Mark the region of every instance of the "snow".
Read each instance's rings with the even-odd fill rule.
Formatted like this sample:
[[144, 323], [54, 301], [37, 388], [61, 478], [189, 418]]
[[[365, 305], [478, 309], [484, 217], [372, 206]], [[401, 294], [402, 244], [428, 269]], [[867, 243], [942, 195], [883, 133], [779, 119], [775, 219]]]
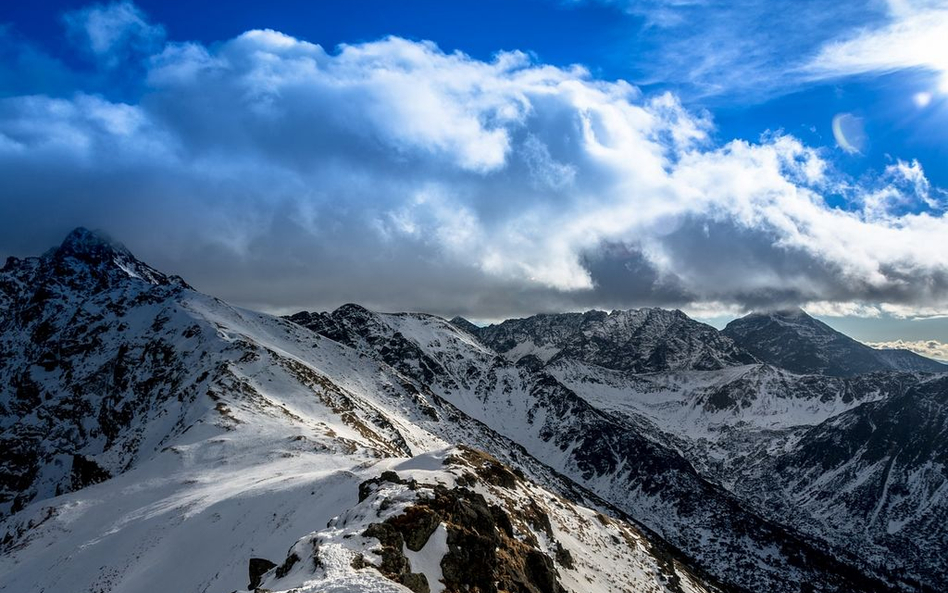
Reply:
[[553, 357], [561, 351], [561, 348], [551, 344], [536, 345], [531, 339], [527, 339], [522, 342], [517, 343], [514, 347], [503, 353], [507, 359], [515, 362], [524, 356], [529, 355], [534, 355], [545, 363], [549, 362]]
[[441, 566], [441, 562], [448, 550], [447, 541], [447, 530], [443, 522], [435, 530], [421, 550], [414, 552], [403, 545], [403, 552], [409, 560], [412, 572], [422, 573], [426, 577], [431, 593], [440, 593], [444, 590], [443, 577]]
[[[765, 365], [744, 365], [709, 371], [686, 371], [633, 375], [573, 361], [562, 361], [549, 369], [555, 377], [598, 408], [608, 411], [645, 416], [663, 430], [682, 438], [716, 441], [736, 430], [743, 432], [777, 431], [802, 426], [813, 426], [868, 401], [875, 401], [883, 396], [877, 392], [863, 393], [846, 401], [845, 384], [826, 378], [823, 389], [813, 390], [805, 385], [794, 388], [797, 383], [796, 375]], [[709, 394], [726, 390], [729, 395], [743, 397], [732, 405], [720, 408], [709, 405], [705, 398]], [[834, 397], [826, 398], [827, 392], [833, 393]]]
[[[715, 556], [729, 546], [761, 566], [780, 553], [750, 538], [714, 545], [730, 535], [708, 528], [717, 498], [686, 518], [675, 513], [674, 488], [699, 487], [699, 478], [674, 472], [658, 494], [631, 482], [638, 461], [625, 448], [603, 451], [616, 462], [605, 471], [588, 471], [576, 458], [598, 452], [585, 441], [590, 426], [648, 437], [666, 450], [743, 460], [755, 452], [769, 455], [792, 448], [802, 432], [885, 395], [876, 389], [848, 399], [831, 379], [811, 385], [799, 377], [764, 365], [740, 365], [709, 371], [688, 370], [691, 359], [675, 360], [686, 370], [645, 374], [615, 371], [580, 360], [561, 360], [538, 373], [511, 364], [529, 352], [548, 362], [560, 351], [555, 339], [525, 338], [502, 356], [438, 317], [420, 314], [371, 314], [375, 338], [350, 348], [281, 318], [238, 308], [187, 289], [155, 285], [163, 276], [137, 261], [113, 260], [124, 279], [92, 298], [67, 286], [54, 286], [50, 318], [60, 320], [53, 334], [57, 344], [96, 342], [96, 347], [71, 357], [74, 368], [46, 370], [30, 363], [28, 332], [7, 332], [0, 341], [9, 369], [30, 368], [30, 378], [63, 407], [2, 416], [3, 427], [41, 428], [44, 413], [76, 413], [78, 403], [61, 396], [78, 389], [91, 410], [103, 405], [141, 404], [139, 392], [113, 388], [112, 365], [123, 347], [131, 361], [129, 383], [151, 386], [127, 430], [107, 439], [96, 414], [83, 414], [66, 434], [46, 434], [40, 444], [55, 452], [39, 466], [35, 501], [0, 523], [0, 534], [10, 534], [0, 560], [0, 591], [155, 593], [168, 591], [227, 592], [247, 587], [247, 559], [260, 556], [282, 563], [289, 543], [306, 560], [278, 579], [269, 573], [266, 587], [278, 591], [406, 591], [375, 570], [377, 541], [361, 536], [367, 526], [403, 511], [436, 484], [454, 488], [462, 470], [444, 468], [457, 443], [480, 446], [517, 465], [532, 479], [507, 489], [477, 483], [476, 491], [511, 513], [537, 502], [549, 516], [552, 532], [515, 525], [520, 541], [533, 541], [552, 559], [559, 544], [572, 556], [576, 567], [556, 566], [566, 591], [598, 593], [626, 590], [664, 591], [673, 570], [685, 592], [708, 590], [682, 563], [654, 554], [649, 534], [559, 497], [586, 498], [580, 484], [656, 529], [710, 567], [728, 567], [729, 558]], [[912, 531], [911, 512], [898, 507], [922, 500], [937, 510], [948, 496], [943, 467], [928, 464], [912, 474], [905, 497], [874, 508], [873, 519], [891, 534]], [[433, 591], [439, 591], [449, 526], [442, 523], [419, 552], [405, 551], [413, 570], [424, 573]], [[72, 459], [64, 442], [117, 476], [69, 494], [54, 496], [68, 482]], [[820, 488], [848, 478], [844, 494], [873, 482], [878, 466], [830, 470], [797, 493], [803, 510]], [[648, 315], [677, 324], [678, 313], [609, 313], [595, 336], [630, 337]], [[358, 485], [387, 471], [429, 486], [416, 493], [398, 485], [382, 485], [359, 503]], [[397, 335], [419, 348], [389, 366], [374, 348]], [[826, 505], [812, 517], [832, 522], [837, 509]], [[721, 389], [735, 400], [724, 406], [710, 400]], [[438, 370], [431, 381], [419, 381], [422, 365]], [[621, 445], [620, 437], [602, 440], [607, 448]], [[353, 560], [361, 555], [368, 566], [354, 569]]]
[[[173, 300], [142, 304], [106, 321], [113, 329], [102, 335], [102, 347], [86, 360], [77, 360], [76, 376], [97, 372], [123, 343], [135, 350], [137, 336], [154, 335], [155, 318], [164, 320], [158, 333], [181, 358], [184, 383], [194, 386], [193, 397], [160, 399], [136, 427], [135, 448], [102, 450], [102, 441], [88, 441], [95, 460], [118, 467], [133, 459], [130, 469], [105, 482], [57, 497], [46, 491], [23, 510], [3, 520], [0, 532], [13, 534], [9, 552], [0, 557], [0, 591], [156, 593], [172, 590], [213, 593], [246, 588], [248, 561], [252, 557], [283, 559], [287, 545], [334, 521], [319, 547], [327, 569], [323, 576], [293, 572], [297, 589], [318, 577], [319, 591], [406, 591], [369, 568], [353, 570], [350, 559], [357, 551], [371, 558], [371, 542], [357, 536], [375, 515], [352, 515], [359, 484], [389, 468], [424, 483], [454, 487], [455, 474], [441, 468], [449, 441], [474, 430], [428, 419], [401, 385], [407, 380], [390, 367], [279, 318], [237, 308], [188, 290]], [[456, 341], [462, 334], [428, 318], [391, 316], [401, 329], [450, 361], [459, 347], [471, 351], [475, 363], [489, 365], [496, 356], [471, 339]], [[443, 525], [412, 559], [436, 590], [447, 535]], [[530, 410], [498, 388], [494, 394], [519, 407], [516, 416], [501, 410], [506, 430], [513, 434]], [[657, 561], [641, 550], [624, 561], [654, 566]], [[132, 296], [152, 286], [132, 277], [126, 290]], [[82, 300], [85, 311], [108, 312], [98, 301]], [[579, 540], [572, 547], [578, 557], [593, 556]], [[43, 377], [51, 392], [62, 378], [57, 374]], [[126, 298], [105, 294], [101, 304]], [[517, 380], [515, 369], [505, 371], [507, 381]], [[137, 370], [147, 377], [155, 371], [144, 366]], [[388, 508], [395, 513], [407, 500]], [[609, 579], [608, 573], [589, 578]]]

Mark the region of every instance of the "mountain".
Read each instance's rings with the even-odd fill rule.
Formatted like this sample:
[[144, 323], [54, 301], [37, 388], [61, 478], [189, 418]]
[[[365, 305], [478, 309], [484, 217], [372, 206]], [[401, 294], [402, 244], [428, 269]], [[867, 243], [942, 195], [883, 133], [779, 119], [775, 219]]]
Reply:
[[[683, 453], [684, 440], [670, 435], [643, 413], [620, 414], [599, 404], [593, 396], [607, 375], [641, 381], [658, 381], [679, 376], [725, 374], [762, 367], [758, 364], [708, 371], [675, 371], [642, 375], [609, 369], [555, 354], [545, 363], [536, 354], [524, 354], [514, 361], [495, 352], [457, 323], [449, 323], [435, 316], [415, 313], [381, 314], [347, 304], [330, 313], [301, 312], [288, 318], [400, 369], [443, 400], [522, 446], [529, 454], [604, 499], [698, 560], [713, 576], [747, 589], [783, 591], [800, 582], [818, 583], [823, 590], [887, 590], [887, 585], [872, 578], [899, 579], [878, 569], [870, 579], [848, 565], [860, 562], [857, 554], [838, 549], [831, 543], [815, 546], [792, 529], [771, 521], [733, 493], [720, 486], [717, 474], [701, 475], [696, 460]], [[824, 409], [822, 419], [877, 396], [874, 383], [855, 396], [843, 385], [833, 399], [816, 381], [785, 397], [788, 401], [800, 400], [801, 416], [812, 406]], [[628, 399], [638, 388], [621, 385], [615, 397]], [[589, 381], [571, 381], [564, 369], [572, 369]], [[798, 380], [797, 375], [775, 370], [779, 379]], [[642, 397], [665, 401], [652, 387]], [[693, 393], [697, 386], [686, 379], [683, 391]]]
[[715, 371], [695, 371], [642, 375], [631, 375], [572, 362], [560, 362], [549, 370], [559, 381], [614, 418], [627, 418], [656, 440], [682, 453], [704, 478], [722, 486], [748, 509], [855, 558], [868, 571], [901, 571], [910, 590], [940, 591], [948, 580], [943, 567], [947, 566], [946, 527], [948, 480], [942, 444], [946, 435], [948, 388], [945, 375], [921, 375], [913, 373], [873, 373], [850, 377], [799, 375], [767, 365], [750, 365]]
[[157, 446], [170, 424], [184, 423], [183, 408], [167, 400], [173, 393], [176, 400], [190, 400], [207, 378], [195, 372], [195, 353], [181, 347], [200, 336], [178, 336], [165, 329], [169, 322], [183, 314], [174, 302], [191, 288], [179, 278], [167, 276], [136, 260], [126, 249], [102, 235], [78, 228], [58, 247], [37, 258], [9, 259], [0, 272], [0, 365], [4, 387], [0, 408], [3, 419], [0, 445], [6, 452], [0, 464], [0, 513], [18, 510], [33, 498], [54, 496], [107, 478], [133, 463], [140, 448]]
[[535, 356], [545, 363], [567, 358], [586, 362], [614, 370], [638, 372], [653, 372], [675, 370], [710, 370], [756, 362], [754, 357], [712, 327], [693, 320], [681, 312], [651, 308], [607, 313], [602, 311], [545, 315], [505, 321], [499, 324], [478, 328], [461, 320], [456, 320], [462, 328], [476, 336], [485, 344], [513, 361], [527, 355]]
[[906, 349], [882, 348], [875, 349], [881, 359], [892, 368], [897, 370], [910, 371], [933, 372], [937, 373], [948, 372], [948, 364], [923, 356]]
[[[506, 583], [520, 591], [608, 591], [618, 586], [679, 593], [723, 591], [693, 561], [609, 504], [531, 457], [519, 446], [454, 407], [391, 366], [284, 319], [240, 309], [198, 292], [179, 279], [156, 272], [105, 236], [77, 228], [60, 247], [37, 258], [10, 259], [0, 273], [0, 432], [4, 506], [0, 526], [0, 591], [114, 592], [215, 591], [268, 588], [299, 589], [298, 577], [324, 590], [437, 591], [439, 576], [455, 590]], [[476, 450], [454, 445], [463, 442], [489, 447], [517, 462], [515, 470]]]
[[944, 381], [917, 372], [880, 372], [851, 377], [801, 375], [761, 362], [729, 337], [676, 311], [657, 310], [537, 316], [484, 328], [421, 313], [377, 313], [351, 303], [331, 312], [302, 312], [285, 319], [230, 306], [146, 265], [106, 236], [78, 228], [58, 247], [39, 257], [7, 260], [0, 279], [0, 591], [124, 592], [179, 591], [456, 591], [796, 591], [844, 592], [937, 591], [948, 588], [944, 540]]
[[766, 467], [743, 472], [738, 484], [747, 496], [757, 497], [770, 516], [805, 517], [814, 524], [809, 530], [819, 531], [851, 548], [862, 547], [864, 555], [879, 566], [901, 564], [901, 570], [910, 571], [909, 577], [923, 584], [937, 574], [935, 582], [948, 582], [948, 422], [948, 376], [942, 375], [920, 381], [890, 395], [849, 410], [805, 431], [793, 447], [765, 461]]
[[848, 376], [877, 371], [909, 371], [948, 372], [948, 366], [905, 350], [876, 350], [834, 330], [824, 323], [813, 318], [800, 309], [760, 313], [753, 313], [729, 323], [722, 332], [726, 336], [761, 360], [797, 373], [809, 373], [836, 376]]

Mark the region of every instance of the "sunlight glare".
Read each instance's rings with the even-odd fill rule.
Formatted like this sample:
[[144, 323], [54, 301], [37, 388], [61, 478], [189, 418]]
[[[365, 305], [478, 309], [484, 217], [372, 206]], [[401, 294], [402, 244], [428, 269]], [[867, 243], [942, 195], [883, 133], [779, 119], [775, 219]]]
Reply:
[[918, 108], [925, 108], [931, 103], [932, 99], [932, 94], [929, 92], [917, 92], [913, 97], [914, 102]]

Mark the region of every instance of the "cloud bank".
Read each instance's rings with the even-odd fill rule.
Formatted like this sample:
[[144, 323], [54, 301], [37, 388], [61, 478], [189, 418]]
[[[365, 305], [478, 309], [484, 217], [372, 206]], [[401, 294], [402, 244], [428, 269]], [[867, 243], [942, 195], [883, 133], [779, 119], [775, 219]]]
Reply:
[[897, 340], [886, 342], [871, 342], [867, 344], [873, 348], [882, 349], [906, 349], [921, 355], [944, 362], [948, 362], [948, 344], [935, 340], [919, 340], [915, 341]]
[[[836, 174], [820, 152], [787, 135], [767, 135], [758, 142], [711, 143], [711, 116], [687, 111], [670, 93], [647, 97], [626, 82], [598, 80], [582, 67], [560, 68], [538, 63], [522, 52], [499, 53], [490, 62], [397, 37], [327, 49], [274, 31], [257, 29], [213, 46], [169, 41], [129, 3], [74, 13], [69, 28], [87, 32], [86, 46], [103, 69], [141, 69], [140, 95], [126, 102], [82, 91], [61, 95], [16, 93], [0, 99], [0, 176], [5, 183], [0, 208], [0, 252], [20, 255], [41, 252], [74, 225], [98, 226], [128, 244], [140, 257], [230, 301], [276, 311], [330, 307], [352, 300], [380, 309], [418, 309], [485, 319], [549, 310], [656, 305], [716, 309], [818, 303], [886, 310], [938, 312], [948, 308], [948, 222], [943, 194], [930, 187], [918, 163], [897, 162], [878, 177], [855, 183]], [[110, 18], [93, 18], [97, 11], [119, 11]]]

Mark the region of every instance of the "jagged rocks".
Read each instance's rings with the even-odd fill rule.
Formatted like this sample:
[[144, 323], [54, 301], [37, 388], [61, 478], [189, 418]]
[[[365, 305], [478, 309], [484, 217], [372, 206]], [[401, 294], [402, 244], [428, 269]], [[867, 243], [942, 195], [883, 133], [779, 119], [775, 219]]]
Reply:
[[476, 336], [485, 344], [514, 361], [531, 354], [544, 363], [565, 359], [577, 360], [616, 370], [638, 372], [652, 372], [676, 370], [711, 370], [756, 362], [755, 358], [712, 327], [694, 320], [681, 312], [654, 308], [623, 311], [551, 314], [511, 320], [481, 328], [460, 319], [458, 326]]
[[[463, 487], [449, 489], [441, 485], [433, 485], [433, 498], [421, 498], [404, 512], [381, 523], [371, 525], [362, 535], [377, 538], [381, 543], [382, 564], [378, 568], [383, 574], [419, 593], [427, 593], [429, 586], [423, 574], [411, 573], [409, 561], [402, 552], [402, 545], [413, 551], [420, 551], [440, 524], [446, 525], [448, 550], [440, 564], [443, 574], [443, 581], [448, 591], [476, 591], [487, 593], [502, 591], [521, 593], [555, 593], [563, 589], [557, 581], [553, 560], [514, 538], [512, 523], [507, 512], [496, 505], [490, 505], [482, 495]], [[509, 480], [502, 478], [501, 483], [515, 484], [515, 477], [508, 471]], [[504, 475], [493, 468], [488, 477]]]

